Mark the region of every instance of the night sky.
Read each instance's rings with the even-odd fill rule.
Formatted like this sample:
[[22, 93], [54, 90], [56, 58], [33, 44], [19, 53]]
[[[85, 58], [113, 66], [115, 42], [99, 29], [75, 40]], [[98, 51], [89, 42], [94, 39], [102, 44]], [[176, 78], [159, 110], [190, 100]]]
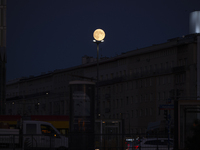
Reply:
[[200, 10], [200, 0], [7, 0], [7, 81], [17, 78], [24, 77], [28, 77], [31, 75], [39, 75], [43, 72], [53, 71], [57, 69], [63, 69], [79, 65], [81, 65], [81, 58], [85, 55], [96, 57], [96, 45], [92, 42], [93, 38], [93, 33], [95, 29], [100, 28], [106, 32], [105, 42], [100, 45], [100, 56], [105, 57], [113, 57], [122, 53], [125, 52], [149, 46], [166, 42], [169, 39], [189, 34], [189, 13], [195, 10]]

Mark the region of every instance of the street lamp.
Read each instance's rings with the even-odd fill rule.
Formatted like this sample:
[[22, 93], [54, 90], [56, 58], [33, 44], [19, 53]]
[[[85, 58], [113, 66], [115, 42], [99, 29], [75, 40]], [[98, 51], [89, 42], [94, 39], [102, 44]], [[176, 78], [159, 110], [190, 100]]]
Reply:
[[129, 119], [128, 125], [129, 135], [130, 133], [130, 115], [128, 111], [127, 112], [121, 113], [120, 112], [121, 118], [122, 120], [122, 115], [124, 114], [128, 114], [128, 121]]
[[98, 87], [99, 77], [99, 44], [103, 42], [104, 42], [105, 34], [105, 32], [101, 29], [96, 29], [93, 34], [94, 39], [93, 42], [97, 44], [97, 85], [96, 83], [97, 91], [97, 101], [96, 99], [97, 103], [96, 102], [97, 106], [96, 104], [97, 108], [97, 118], [100, 117], [99, 104], [98, 106], [99, 102], [98, 91], [99, 85]]

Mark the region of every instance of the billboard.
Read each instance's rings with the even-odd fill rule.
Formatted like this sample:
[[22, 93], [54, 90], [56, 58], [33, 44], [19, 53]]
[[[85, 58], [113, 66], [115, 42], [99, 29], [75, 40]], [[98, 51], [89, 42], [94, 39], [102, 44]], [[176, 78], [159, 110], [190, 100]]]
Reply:
[[94, 149], [94, 124], [95, 120], [94, 118], [95, 110], [94, 112], [95, 102], [95, 86], [94, 82], [86, 81], [72, 81], [69, 83], [70, 89], [70, 134], [69, 138], [70, 142], [70, 148], [73, 149], [88, 149], [86, 150]]

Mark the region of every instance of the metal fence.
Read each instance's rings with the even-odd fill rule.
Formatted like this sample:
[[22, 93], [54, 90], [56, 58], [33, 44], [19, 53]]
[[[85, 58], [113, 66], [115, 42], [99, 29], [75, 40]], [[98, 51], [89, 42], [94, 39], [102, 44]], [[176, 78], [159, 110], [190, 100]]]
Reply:
[[[0, 150], [38, 150], [43, 149], [41, 150], [47, 149], [54, 150], [59, 148], [60, 149], [65, 149], [65, 147], [68, 147], [68, 139], [65, 137], [61, 135], [58, 135], [46, 136], [42, 134], [40, 135], [33, 135], [35, 134], [27, 135], [10, 135], [3, 134], [5, 135], [0, 135]], [[62, 138], [63, 137], [65, 138]]]
[[134, 149], [143, 150], [149, 150], [153, 149], [164, 150], [168, 150], [168, 145], [170, 141], [169, 149], [171, 150], [173, 147], [173, 137], [171, 137], [168, 141], [168, 136], [166, 135], [150, 135], [142, 134], [138, 135], [132, 134], [92, 134], [72, 133], [74, 134], [69, 134], [67, 139], [69, 140], [64, 141], [59, 139], [61, 139], [60, 135], [55, 136], [33, 135], [0, 135], [0, 150], [15, 150], [42, 149], [57, 150], [58, 148], [62, 150], [66, 148], [63, 147], [67, 146], [67, 149], [72, 150], [128, 150], [136, 150]]

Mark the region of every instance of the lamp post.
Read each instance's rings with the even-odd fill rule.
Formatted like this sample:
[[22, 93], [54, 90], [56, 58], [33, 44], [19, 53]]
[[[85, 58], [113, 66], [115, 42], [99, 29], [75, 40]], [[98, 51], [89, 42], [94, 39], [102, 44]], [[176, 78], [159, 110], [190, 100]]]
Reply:
[[128, 126], [128, 130], [130, 135], [130, 115], [128, 111], [127, 112], [121, 113], [120, 112], [121, 118], [122, 120], [122, 115], [124, 114], [128, 114], [128, 121], [129, 119]]
[[101, 29], [96, 29], [93, 34], [94, 39], [93, 42], [97, 44], [97, 85], [96, 83], [97, 91], [97, 96], [96, 103], [97, 101], [96, 105], [97, 103], [96, 107], [97, 106], [96, 112], [97, 118], [100, 117], [100, 112], [99, 107], [98, 103], [99, 105], [99, 95], [98, 91], [99, 85], [98, 86], [99, 78], [99, 44], [105, 41], [103, 40], [105, 37], [105, 32]]

